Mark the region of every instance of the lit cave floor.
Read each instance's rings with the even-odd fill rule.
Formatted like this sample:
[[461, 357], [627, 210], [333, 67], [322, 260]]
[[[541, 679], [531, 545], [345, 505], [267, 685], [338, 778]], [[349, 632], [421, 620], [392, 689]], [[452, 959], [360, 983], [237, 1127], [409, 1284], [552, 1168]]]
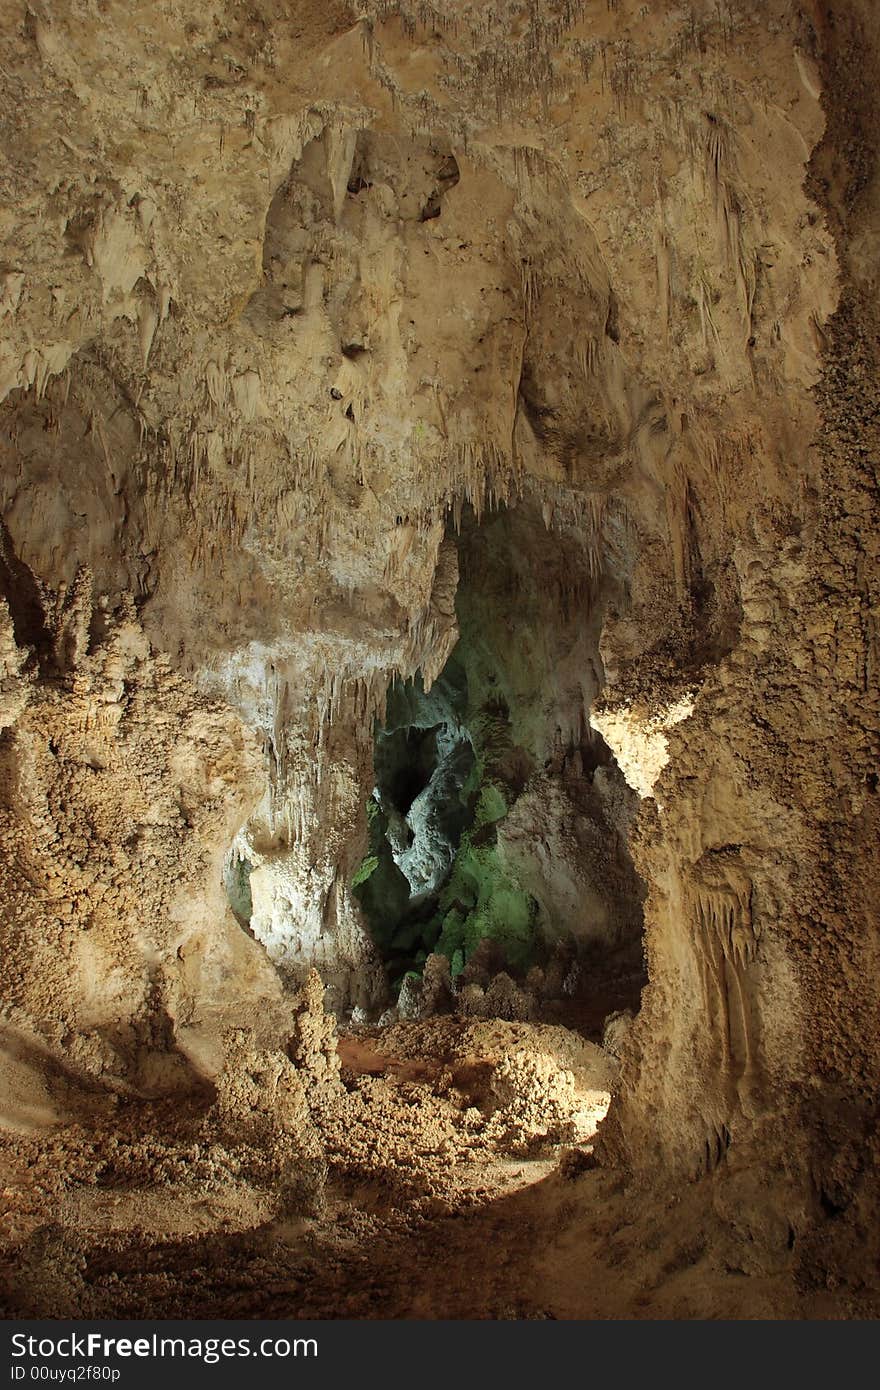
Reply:
[[608, 1104], [617, 1064], [600, 1049], [563, 1026], [435, 1019], [343, 1035], [339, 1042], [343, 1085], [337, 1105], [320, 1121], [329, 1164], [323, 1197], [306, 1202], [294, 1192], [290, 1215], [282, 1216], [269, 1171], [207, 1144], [201, 1126], [209, 1107], [127, 1103], [42, 1134], [3, 1142], [5, 1315], [75, 1316], [443, 1319], [812, 1317], [866, 1314], [821, 1291], [796, 1293], [789, 1271], [744, 1268], [741, 1249], [713, 1213], [707, 1180], [662, 1193], [631, 1185], [621, 1173], [594, 1167], [590, 1142]]

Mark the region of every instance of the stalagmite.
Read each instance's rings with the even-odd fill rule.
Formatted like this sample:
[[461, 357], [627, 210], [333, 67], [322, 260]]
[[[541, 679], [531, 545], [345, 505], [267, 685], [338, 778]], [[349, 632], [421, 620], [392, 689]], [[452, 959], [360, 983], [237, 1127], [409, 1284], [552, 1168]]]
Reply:
[[[868, 0], [800, 4], [419, 0], [163, 7], [158, 29], [133, 6], [32, 1], [9, 27], [0, 73], [8, 154], [0, 232], [0, 1161], [2, 1307], [19, 1317], [678, 1317], [877, 1316], [877, 969], [872, 878], [878, 838], [876, 258], [879, 20]], [[505, 1251], [477, 1288], [450, 1275], [486, 1248]]]

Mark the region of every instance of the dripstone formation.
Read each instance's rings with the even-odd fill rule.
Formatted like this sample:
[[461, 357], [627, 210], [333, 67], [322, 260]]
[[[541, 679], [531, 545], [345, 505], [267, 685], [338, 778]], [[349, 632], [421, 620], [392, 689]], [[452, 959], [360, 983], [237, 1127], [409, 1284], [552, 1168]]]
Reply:
[[[0, 1228], [11, 1316], [876, 1316], [880, 958], [873, 884], [878, 843], [878, 344], [880, 18], [870, 0], [302, 0], [160, 0], [0, 0], [0, 1165], [7, 1204]], [[509, 1252], [468, 1307], [444, 1277], [472, 1240]], [[430, 1221], [434, 1264], [408, 1241]]]

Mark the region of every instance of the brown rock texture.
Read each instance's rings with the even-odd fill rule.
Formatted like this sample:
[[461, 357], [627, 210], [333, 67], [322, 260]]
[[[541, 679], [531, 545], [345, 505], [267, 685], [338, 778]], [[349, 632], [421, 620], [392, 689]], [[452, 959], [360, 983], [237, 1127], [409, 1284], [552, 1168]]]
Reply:
[[[0, 0], [0, 979], [0, 1111], [6, 1265], [26, 1271], [9, 1301], [15, 1316], [847, 1316], [877, 1313], [879, 918], [871, 889], [878, 846], [877, 485], [880, 17], [869, 0], [370, 0], [129, 3], [112, 0]], [[530, 903], [528, 962], [428, 955], [423, 986], [404, 982], [399, 1022], [374, 1028], [395, 993], [394, 972], [356, 893], [389, 691], [419, 676], [427, 700], [455, 650], [467, 658], [466, 726], [478, 760], [468, 861], [506, 892], [449, 907], [466, 925]], [[468, 1307], [444, 1286], [443, 1269], [490, 1239], [515, 1245]], [[411, 1233], [438, 1222], [436, 1270], [407, 1253]], [[647, 983], [638, 1001], [617, 986], [638, 953], [643, 918]], [[221, 1254], [233, 1283], [188, 1281]], [[102, 1190], [139, 1193], [113, 1215]]]

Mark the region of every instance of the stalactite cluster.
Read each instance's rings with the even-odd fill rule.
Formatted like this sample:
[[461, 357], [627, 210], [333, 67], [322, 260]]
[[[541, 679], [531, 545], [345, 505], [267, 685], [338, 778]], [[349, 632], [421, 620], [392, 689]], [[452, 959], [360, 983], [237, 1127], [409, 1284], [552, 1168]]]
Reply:
[[[0, 1082], [1, 1257], [16, 1315], [377, 1315], [357, 1260], [372, 1261], [392, 1316], [865, 1316], [877, 1312], [877, 917], [870, 891], [878, 837], [876, 350], [880, 23], [869, 0], [424, 0], [162, 4], [154, 32], [125, 0], [0, 0], [5, 45], [0, 80]], [[454, 1286], [465, 1209], [483, 1246], [501, 1235], [512, 1254], [469, 1307]], [[434, 1265], [399, 1251], [429, 1221]], [[315, 1259], [289, 1232], [298, 1213], [313, 1223]], [[265, 1304], [267, 1261], [283, 1293]]]

